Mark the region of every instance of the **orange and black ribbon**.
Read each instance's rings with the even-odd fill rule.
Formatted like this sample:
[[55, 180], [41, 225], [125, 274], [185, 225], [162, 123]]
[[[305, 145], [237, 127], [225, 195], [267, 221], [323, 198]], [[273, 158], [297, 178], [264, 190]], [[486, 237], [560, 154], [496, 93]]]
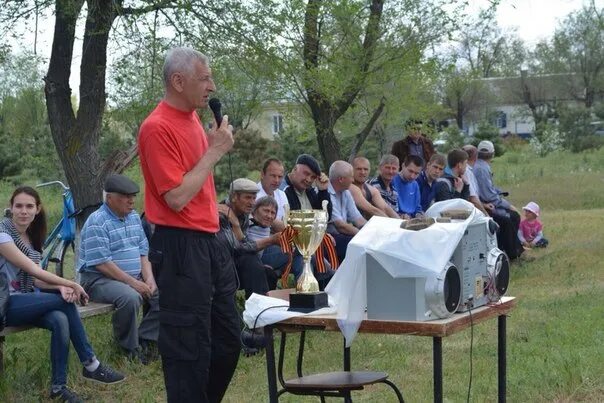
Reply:
[[[339, 264], [335, 247], [335, 243], [334, 238], [326, 234], [316, 252], [316, 258], [317, 272], [325, 273], [326, 269], [324, 261], [324, 254], [323, 247], [327, 252], [327, 258], [333, 270], [337, 270]], [[282, 251], [288, 255], [288, 261], [281, 278], [281, 286], [286, 289], [287, 285], [287, 281], [291, 268], [294, 248], [293, 241], [296, 231], [293, 227], [289, 226], [281, 233], [279, 239], [279, 244]]]

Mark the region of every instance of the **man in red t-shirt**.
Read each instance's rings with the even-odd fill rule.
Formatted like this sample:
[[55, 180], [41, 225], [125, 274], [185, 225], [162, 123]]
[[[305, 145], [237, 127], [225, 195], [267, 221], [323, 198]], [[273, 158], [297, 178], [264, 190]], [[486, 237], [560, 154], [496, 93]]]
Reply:
[[237, 286], [234, 264], [228, 247], [216, 237], [219, 227], [217, 205], [212, 170], [214, 166], [233, 146], [232, 128], [228, 124], [228, 117], [224, 116], [220, 127], [214, 122], [213, 129], [206, 134], [195, 109], [207, 107], [210, 94], [216, 90], [207, 57], [191, 48], [173, 48], [167, 54], [164, 66], [165, 97], [141, 125], [138, 139], [140, 161], [145, 183], [145, 207], [147, 219], [156, 226], [151, 240], [149, 256], [158, 280], [160, 312], [160, 328], [158, 345], [162, 360], [168, 402], [217, 402], [222, 399], [236, 367], [240, 350], [240, 324], [234, 298]]

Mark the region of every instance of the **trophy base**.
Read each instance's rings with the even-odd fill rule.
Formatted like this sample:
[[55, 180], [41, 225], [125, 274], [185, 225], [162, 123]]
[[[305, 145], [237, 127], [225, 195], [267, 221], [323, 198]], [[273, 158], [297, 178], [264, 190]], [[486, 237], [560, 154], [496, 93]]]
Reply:
[[322, 292], [306, 293], [293, 293], [289, 295], [290, 306], [288, 310], [289, 311], [308, 313], [328, 306], [328, 298], [327, 293], [320, 291]]

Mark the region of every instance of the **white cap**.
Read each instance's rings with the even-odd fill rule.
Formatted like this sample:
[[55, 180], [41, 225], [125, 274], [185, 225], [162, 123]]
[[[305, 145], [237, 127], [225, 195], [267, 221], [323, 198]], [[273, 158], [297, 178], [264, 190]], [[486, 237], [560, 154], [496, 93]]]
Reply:
[[493, 144], [492, 142], [487, 140], [483, 140], [478, 144], [477, 148], [478, 152], [492, 153], [493, 154], [495, 153], [495, 149]]
[[523, 207], [523, 210], [527, 210], [533, 213], [538, 217], [540, 214], [540, 208], [538, 204], [534, 202], [530, 201], [527, 205]]

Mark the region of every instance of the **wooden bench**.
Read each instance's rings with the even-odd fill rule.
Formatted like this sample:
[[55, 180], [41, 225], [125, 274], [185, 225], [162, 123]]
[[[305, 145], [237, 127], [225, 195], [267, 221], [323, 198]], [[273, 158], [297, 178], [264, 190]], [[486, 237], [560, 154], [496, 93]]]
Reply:
[[[104, 314], [110, 312], [114, 310], [113, 304], [98, 303], [94, 302], [90, 302], [85, 306], [78, 306], [78, 310], [81, 318], [84, 318]], [[12, 334], [28, 330], [36, 327], [32, 326], [22, 326], [18, 327], [6, 327], [0, 334], [0, 374], [2, 374], [4, 370], [3, 354], [3, 350], [5, 338], [6, 335]]]

